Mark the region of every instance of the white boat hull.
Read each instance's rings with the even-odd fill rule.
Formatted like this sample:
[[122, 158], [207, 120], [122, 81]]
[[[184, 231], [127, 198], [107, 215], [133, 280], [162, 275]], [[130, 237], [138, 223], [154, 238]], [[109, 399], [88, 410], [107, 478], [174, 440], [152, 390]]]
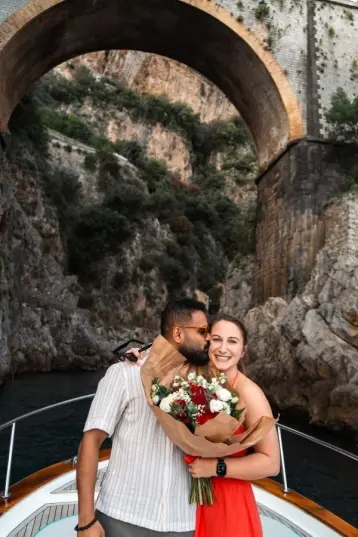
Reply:
[[[37, 489], [14, 506], [0, 518], [0, 537], [77, 537], [74, 528], [77, 523], [77, 493], [75, 483], [75, 469], [57, 478]], [[259, 506], [261, 520], [263, 527], [264, 537], [336, 537], [341, 534], [335, 531], [300, 508], [254, 485], [254, 493]], [[109, 461], [100, 461], [96, 490], [96, 498]]]

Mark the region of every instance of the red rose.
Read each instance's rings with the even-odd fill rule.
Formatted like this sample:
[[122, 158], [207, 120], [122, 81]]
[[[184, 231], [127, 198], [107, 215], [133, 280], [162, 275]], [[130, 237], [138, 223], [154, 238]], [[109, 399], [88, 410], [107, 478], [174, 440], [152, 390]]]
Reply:
[[206, 392], [204, 388], [199, 386], [192, 386], [192, 395], [191, 399], [194, 404], [199, 405], [206, 405], [207, 401]]
[[204, 424], [211, 419], [212, 419], [219, 414], [218, 413], [214, 413], [208, 412], [210, 413], [206, 413], [196, 418], [196, 420], [197, 424], [202, 425]]
[[202, 394], [196, 394], [192, 396], [192, 402], [197, 405], [205, 405], [206, 403], [206, 396]]

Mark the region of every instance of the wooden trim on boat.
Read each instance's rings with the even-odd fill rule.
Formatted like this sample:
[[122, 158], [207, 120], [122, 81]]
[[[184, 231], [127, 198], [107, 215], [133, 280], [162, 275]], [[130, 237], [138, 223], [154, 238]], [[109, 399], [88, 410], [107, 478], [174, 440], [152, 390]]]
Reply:
[[[9, 499], [5, 500], [0, 497], [0, 516], [10, 509], [27, 496], [39, 488], [50, 482], [54, 479], [74, 470], [75, 468], [72, 461], [68, 461], [55, 464], [38, 471], [34, 473], [15, 484], [10, 488], [11, 496]], [[103, 461], [109, 459], [110, 453], [110, 449], [100, 451], [99, 461]]]
[[[296, 506], [309, 514], [344, 537], [358, 537], [358, 530], [332, 513], [305, 497], [293, 491], [288, 493], [284, 493], [280, 484], [269, 479], [263, 479], [252, 482], [254, 485]], [[0, 515], [6, 512], [31, 493], [58, 477], [74, 470], [76, 466], [70, 461], [55, 464], [34, 473], [17, 483], [11, 487], [11, 497], [7, 500], [0, 498]], [[108, 460], [110, 455], [110, 449], [101, 450], [99, 460], [101, 461]]]
[[282, 489], [282, 485], [270, 479], [261, 479], [253, 482], [254, 485], [294, 505], [304, 511], [344, 537], [358, 537], [358, 529], [338, 517], [329, 511], [312, 501], [296, 492], [292, 491], [285, 493]]

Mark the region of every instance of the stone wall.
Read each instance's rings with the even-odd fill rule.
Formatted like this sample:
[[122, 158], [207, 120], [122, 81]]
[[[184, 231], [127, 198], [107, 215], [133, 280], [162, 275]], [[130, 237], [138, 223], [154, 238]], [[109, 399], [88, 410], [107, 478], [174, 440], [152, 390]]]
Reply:
[[341, 86], [350, 98], [356, 97], [358, 88], [358, 2], [329, 2], [315, 1], [314, 20], [315, 43], [317, 62], [318, 90], [320, 117], [320, 135], [326, 136], [327, 132], [327, 125], [325, 119], [325, 113], [330, 107], [331, 96]]
[[25, 5], [25, 0], [1, 0], [0, 5], [0, 22], [4, 20], [23, 5], [24, 3]]
[[335, 258], [339, 255], [353, 255], [357, 256], [358, 252], [358, 215], [357, 192], [352, 192], [346, 194], [339, 198], [334, 199], [327, 203], [324, 213], [325, 243], [325, 247]]
[[[250, 0], [215, 0], [221, 6], [248, 29], [250, 33], [272, 53], [287, 77], [300, 105], [304, 123], [311, 112], [308, 108], [312, 95], [318, 90], [318, 100], [317, 105], [320, 116], [319, 134], [323, 135], [327, 132], [324, 116], [326, 110], [329, 106], [332, 93], [339, 87], [344, 87], [350, 97], [354, 97], [356, 93], [358, 74], [358, 3], [352, 1], [292, 0], [269, 0], [259, 3], [254, 3]], [[149, 64], [142, 53], [113, 52], [110, 58], [111, 64], [115, 56], [125, 63], [125, 70], [129, 80], [146, 78], [146, 84], [150, 82], [152, 65], [149, 70], [144, 68], [144, 63]], [[27, 2], [24, 0], [0, 0], [0, 22]], [[259, 14], [260, 6], [266, 6], [266, 12]], [[312, 79], [312, 74], [317, 73], [318, 81]], [[161, 58], [155, 61], [165, 64], [165, 59]], [[313, 18], [310, 22], [310, 10]], [[203, 105], [207, 98], [203, 97]], [[224, 102], [221, 107], [227, 107]], [[318, 134], [312, 131], [308, 134]]]
[[336, 193], [342, 190], [346, 180], [346, 173], [357, 158], [355, 148], [347, 146], [336, 146], [314, 141], [303, 141], [292, 145], [258, 180], [258, 193], [255, 282], [254, 297], [255, 303], [264, 303], [269, 297], [278, 296], [291, 299], [309, 279], [318, 252], [324, 243], [324, 223], [323, 212], [324, 204]]
[[285, 1], [269, 0], [265, 2], [269, 9], [267, 16], [258, 21], [257, 9], [260, 3], [249, 0], [243, 0], [239, 2], [235, 0], [219, 0], [218, 3], [251, 30], [264, 44], [267, 49], [271, 51], [285, 73], [300, 104], [302, 116], [306, 121], [307, 87], [306, 81], [307, 63], [307, 1], [283, 0]]

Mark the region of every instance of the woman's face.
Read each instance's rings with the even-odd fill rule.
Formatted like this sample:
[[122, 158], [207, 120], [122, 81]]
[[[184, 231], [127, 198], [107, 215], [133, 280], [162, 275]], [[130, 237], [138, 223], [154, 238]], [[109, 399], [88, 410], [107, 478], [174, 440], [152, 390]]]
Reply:
[[243, 335], [240, 329], [233, 322], [222, 320], [214, 324], [211, 331], [211, 335], [209, 351], [209, 358], [219, 371], [226, 372], [233, 369], [237, 370], [237, 364], [244, 354], [246, 349], [244, 344]]

